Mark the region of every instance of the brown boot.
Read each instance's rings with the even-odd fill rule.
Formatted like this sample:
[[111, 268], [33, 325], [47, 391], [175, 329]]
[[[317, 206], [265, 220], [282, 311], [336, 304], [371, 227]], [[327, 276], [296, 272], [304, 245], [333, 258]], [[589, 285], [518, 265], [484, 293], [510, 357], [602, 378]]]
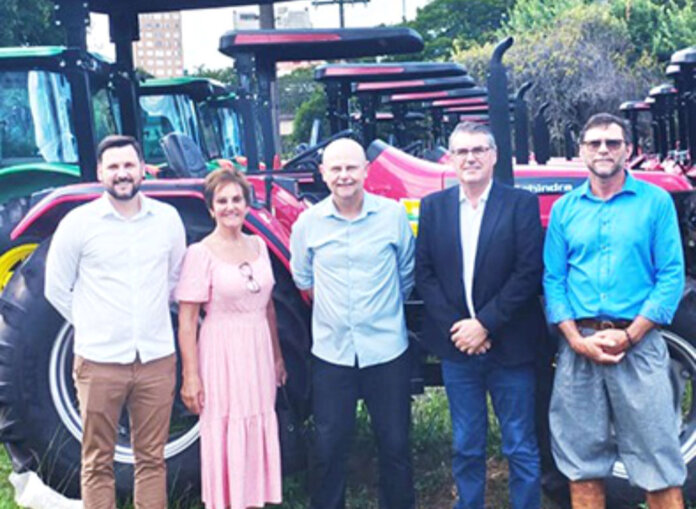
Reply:
[[684, 509], [684, 503], [681, 487], [671, 487], [666, 489], [647, 493], [647, 502], [649, 509]]
[[570, 482], [570, 488], [572, 509], [605, 509], [605, 490], [603, 480], [586, 480], [580, 481]]

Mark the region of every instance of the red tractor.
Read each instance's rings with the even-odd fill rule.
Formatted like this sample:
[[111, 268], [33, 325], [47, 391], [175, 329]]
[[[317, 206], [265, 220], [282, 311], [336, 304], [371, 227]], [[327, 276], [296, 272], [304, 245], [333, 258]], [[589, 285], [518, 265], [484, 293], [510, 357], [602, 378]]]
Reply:
[[[254, 187], [257, 202], [244, 224], [247, 231], [260, 235], [269, 247], [277, 283], [273, 296], [277, 311], [281, 344], [289, 374], [288, 387], [291, 401], [306, 416], [309, 389], [308, 364], [311, 339], [309, 329], [310, 304], [293, 286], [288, 267], [288, 236], [293, 220], [313, 198], [326, 196], [326, 189], [317, 173], [316, 156], [332, 138], [328, 138], [279, 167], [277, 144], [273, 131], [270, 85], [275, 77], [275, 64], [282, 60], [358, 58], [380, 54], [421, 51], [424, 42], [411, 29], [242, 31], [225, 34], [220, 41], [220, 51], [234, 57], [241, 85], [237, 93], [237, 107], [245, 127], [244, 152], [248, 157], [247, 174]], [[54, 227], [70, 209], [102, 193], [91, 168], [82, 175], [86, 183], [53, 189], [29, 212], [13, 231], [13, 237], [31, 236], [43, 240], [40, 246], [16, 272], [0, 298], [0, 438], [6, 445], [16, 469], [36, 469], [48, 484], [74, 497], [78, 494], [80, 422], [71, 375], [73, 330], [43, 298], [45, 256]], [[683, 409], [682, 444], [687, 464], [696, 457], [696, 414], [690, 396], [696, 367], [696, 286], [693, 279], [696, 269], [693, 243], [689, 243], [696, 231], [696, 199], [686, 178], [657, 172], [636, 172], [636, 177], [652, 181], [672, 192], [681, 218], [689, 266], [688, 289], [673, 325], [664, 331], [674, 363], [673, 383]], [[499, 147], [498, 179], [529, 189], [539, 195], [544, 223], [554, 200], [586, 179], [585, 172], [572, 165], [547, 166], [513, 165], [510, 123], [510, 103], [502, 57], [512, 41], [505, 41], [493, 54], [487, 87], [487, 110]], [[364, 139], [371, 166], [366, 184], [368, 190], [404, 202], [415, 225], [418, 215], [418, 200], [427, 194], [456, 183], [455, 174], [449, 167], [417, 158], [377, 140]], [[174, 409], [166, 454], [171, 492], [178, 496], [199, 494], [198, 422], [177, 399]], [[70, 29], [84, 37], [84, 19], [90, 8], [110, 14], [112, 35], [117, 45], [118, 65], [132, 70], [132, 41], [137, 35], [137, 13], [143, 11], [138, 0], [56, 0]], [[175, 205], [186, 225], [188, 243], [199, 240], [213, 228], [202, 197], [202, 180], [193, 178], [148, 180], [143, 186], [144, 193]], [[133, 457], [129, 439], [128, 420], [123, 418], [116, 455], [117, 490], [122, 499], [131, 493]], [[608, 495], [613, 502], [634, 502], [642, 495], [629, 487], [622, 464], [616, 464]], [[196, 8], [247, 3], [229, 0], [159, 0], [148, 2], [147, 10]], [[135, 136], [139, 132], [134, 91], [122, 90], [121, 99], [124, 131]], [[552, 345], [540, 362], [541, 402], [549, 400]], [[550, 494], [562, 499], [563, 480], [553, 475], [553, 464], [547, 455], [545, 463]], [[169, 154], [169, 163], [186, 167], [181, 161], [194, 161], [201, 155], [187, 149]], [[415, 339], [421, 305], [416, 296], [406, 304]], [[422, 372], [425, 383], [439, 383], [439, 367], [430, 361]], [[696, 498], [696, 488], [691, 477], [687, 485], [687, 497]], [[350, 131], [338, 129], [333, 136], [350, 135]], [[541, 423], [546, 409], [540, 404]]]

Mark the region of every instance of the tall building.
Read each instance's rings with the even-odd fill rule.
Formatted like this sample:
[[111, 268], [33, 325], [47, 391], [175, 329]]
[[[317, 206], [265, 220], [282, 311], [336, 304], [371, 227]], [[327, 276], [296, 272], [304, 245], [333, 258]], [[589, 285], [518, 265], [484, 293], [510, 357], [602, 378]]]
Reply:
[[136, 67], [141, 68], [158, 78], [181, 76], [183, 71], [181, 12], [171, 12], [144, 14], [139, 15], [140, 33], [140, 41], [134, 43], [134, 58]]

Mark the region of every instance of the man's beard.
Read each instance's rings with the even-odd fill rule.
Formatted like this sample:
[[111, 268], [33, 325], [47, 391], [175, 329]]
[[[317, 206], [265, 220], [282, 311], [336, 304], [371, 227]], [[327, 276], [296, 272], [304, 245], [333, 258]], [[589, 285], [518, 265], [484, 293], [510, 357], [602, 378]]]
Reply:
[[601, 173], [594, 168], [595, 165], [588, 165], [588, 168], [591, 173], [601, 179], [609, 179], [613, 177], [624, 169], [626, 161], [621, 157], [612, 167], [610, 171]]
[[[121, 201], [127, 201], [133, 198], [138, 192], [140, 188], [140, 185], [135, 183], [133, 179], [122, 179], [118, 181], [113, 183], [113, 185], [106, 188], [107, 192], [115, 199]], [[121, 193], [122, 194], [117, 193], [116, 186], [124, 182], [127, 182], [131, 184], [131, 190], [125, 194]]]

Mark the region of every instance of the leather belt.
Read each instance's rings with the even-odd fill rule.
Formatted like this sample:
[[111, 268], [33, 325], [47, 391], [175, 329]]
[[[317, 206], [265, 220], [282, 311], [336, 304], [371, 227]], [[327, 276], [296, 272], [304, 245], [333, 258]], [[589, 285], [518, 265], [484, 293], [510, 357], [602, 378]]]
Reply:
[[577, 325], [582, 328], [587, 328], [599, 331], [609, 329], [626, 329], [633, 321], [620, 319], [614, 320], [588, 318], [584, 318], [575, 321]]

